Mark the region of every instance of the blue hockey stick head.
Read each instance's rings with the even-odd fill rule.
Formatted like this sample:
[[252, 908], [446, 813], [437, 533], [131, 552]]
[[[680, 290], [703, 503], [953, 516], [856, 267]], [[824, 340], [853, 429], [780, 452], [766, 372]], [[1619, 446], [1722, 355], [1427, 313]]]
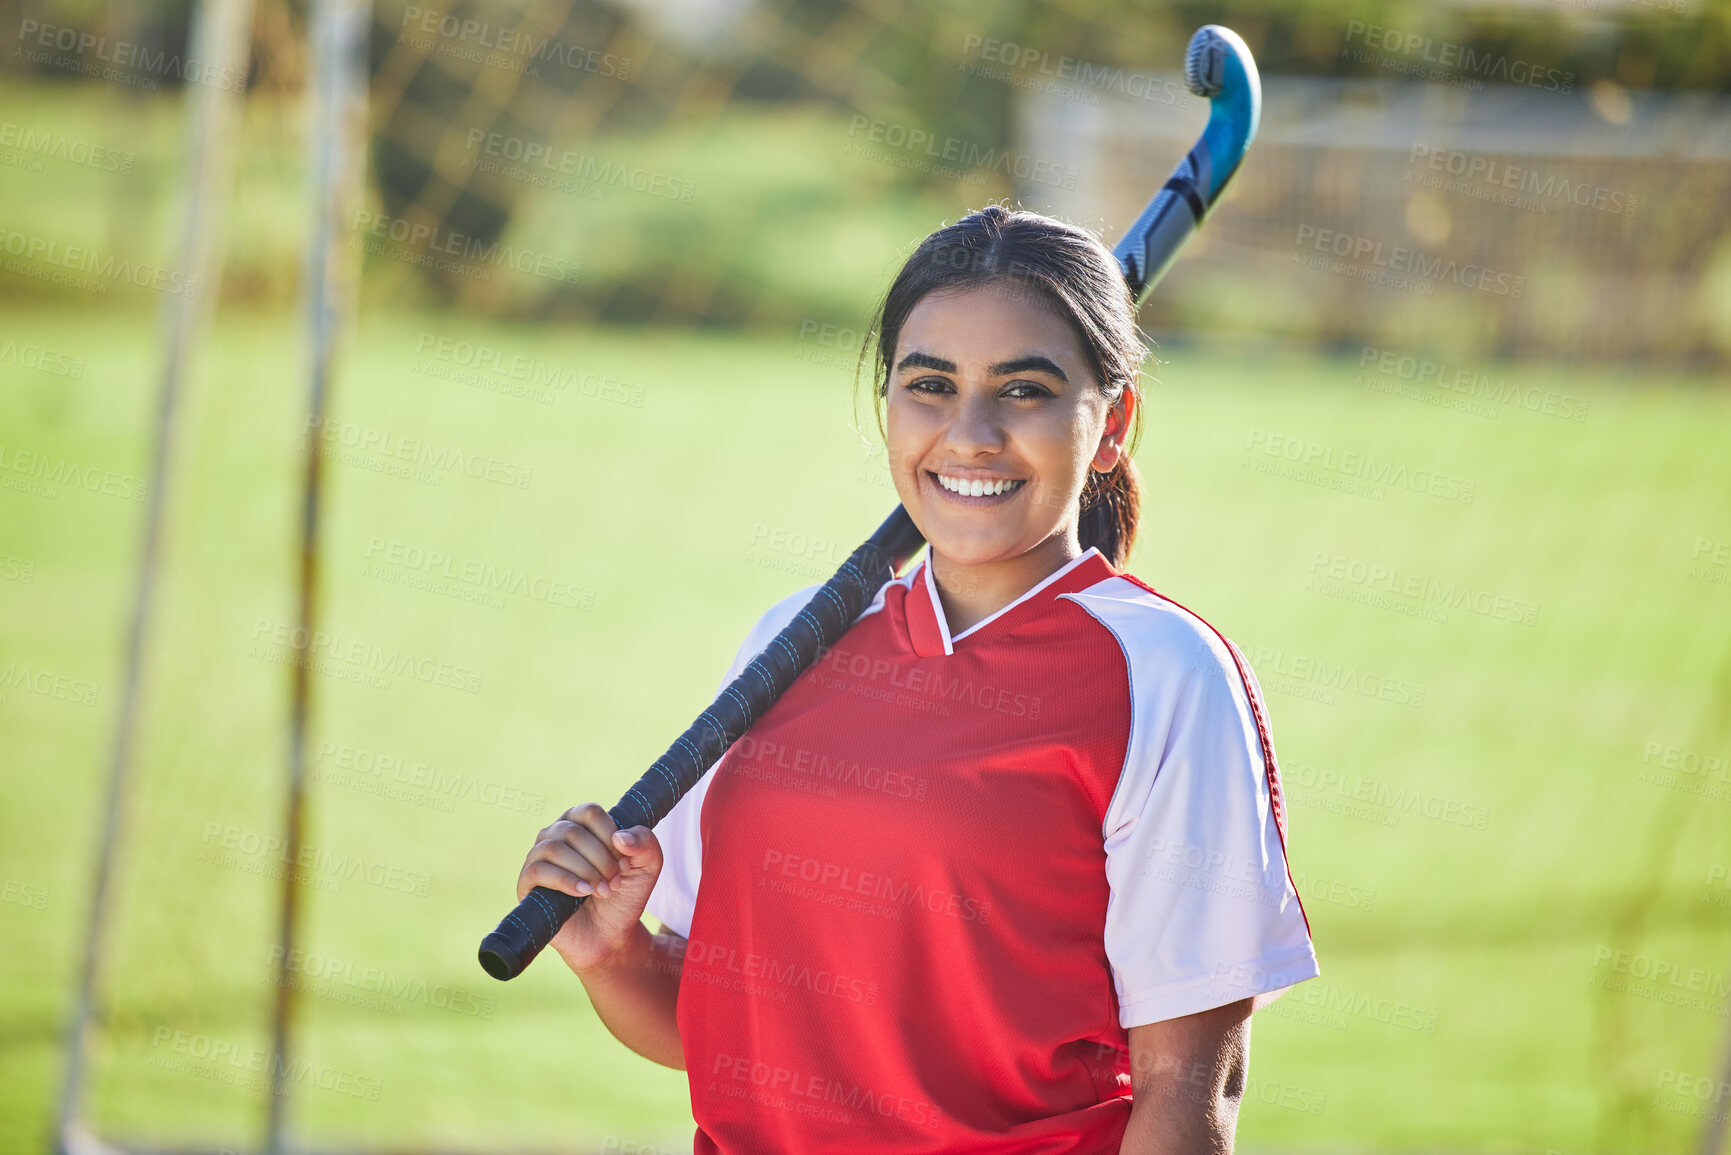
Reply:
[[1255, 136], [1260, 121], [1261, 95], [1259, 75], [1251, 52], [1237, 33], [1220, 25], [1206, 25], [1193, 35], [1185, 55], [1185, 81], [1192, 94], [1211, 100], [1211, 116], [1196, 152], [1204, 154], [1199, 191], [1210, 206], [1238, 167]]
[[1260, 117], [1261, 95], [1259, 76], [1251, 53], [1239, 35], [1220, 25], [1206, 25], [1193, 36], [1186, 52], [1185, 79], [1190, 91], [1211, 101], [1210, 117], [1202, 135], [1113, 250], [1133, 301], [1139, 304], [1158, 281], [1211, 210], [1218, 196], [1238, 169], [1256, 133]]

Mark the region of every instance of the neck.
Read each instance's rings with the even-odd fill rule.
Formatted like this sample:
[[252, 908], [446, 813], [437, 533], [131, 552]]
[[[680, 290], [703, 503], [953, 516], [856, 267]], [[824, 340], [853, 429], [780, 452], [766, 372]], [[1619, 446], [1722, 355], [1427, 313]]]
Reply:
[[969, 565], [952, 560], [933, 547], [930, 556], [932, 571], [945, 619], [953, 636], [963, 632], [1011, 603], [1083, 553], [1073, 527], [1069, 532], [1057, 534], [1029, 550], [1012, 558]]

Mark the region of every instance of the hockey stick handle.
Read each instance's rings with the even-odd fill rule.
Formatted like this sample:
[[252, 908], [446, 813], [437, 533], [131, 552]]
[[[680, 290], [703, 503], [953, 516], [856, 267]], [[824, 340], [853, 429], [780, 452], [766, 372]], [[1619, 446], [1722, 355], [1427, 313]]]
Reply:
[[[809, 601], [607, 813], [619, 827], [655, 826], [794, 681], [846, 632], [925, 540], [905, 510], [900, 507], [855, 551]], [[586, 899], [536, 886], [480, 945], [480, 965], [495, 979], [508, 980], [521, 973]]]

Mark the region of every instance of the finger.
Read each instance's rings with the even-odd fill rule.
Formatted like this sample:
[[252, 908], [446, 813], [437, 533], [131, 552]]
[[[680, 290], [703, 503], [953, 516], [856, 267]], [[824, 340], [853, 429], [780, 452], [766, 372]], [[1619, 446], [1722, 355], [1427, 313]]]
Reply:
[[609, 842], [612, 833], [618, 828], [616, 823], [606, 810], [596, 803], [583, 803], [567, 812], [567, 820], [574, 822], [593, 832], [605, 843]]
[[549, 861], [541, 858], [526, 864], [520, 874], [517, 888], [518, 900], [522, 900], [535, 887], [545, 887], [578, 898], [587, 897], [592, 889], [590, 884]]
[[595, 888], [607, 878], [607, 872], [589, 856], [584, 855], [561, 839], [551, 839], [537, 844], [530, 853], [529, 861], [545, 861], [572, 875], [591, 888]]
[[585, 803], [576, 808], [578, 826], [594, 836], [606, 855], [603, 867], [604, 878], [596, 884], [596, 895], [605, 897], [610, 893], [620, 869], [617, 863], [617, 854], [610, 847], [611, 835], [618, 829], [616, 823], [608, 812], [595, 803]]
[[595, 866], [603, 878], [612, 879], [619, 871], [619, 853], [610, 847], [606, 839], [597, 835], [586, 827], [564, 822], [556, 824], [553, 840], [572, 848]]
[[662, 850], [650, 827], [640, 825], [624, 830], [617, 831], [613, 836], [612, 845], [625, 856], [624, 862], [631, 870], [644, 870], [659, 871], [663, 862]]
[[546, 838], [555, 827], [562, 823], [581, 824], [583, 816], [593, 810], [600, 810], [602, 814], [607, 813], [598, 804], [591, 802], [579, 804], [569, 808], [545, 827], [539, 833], [538, 838]]

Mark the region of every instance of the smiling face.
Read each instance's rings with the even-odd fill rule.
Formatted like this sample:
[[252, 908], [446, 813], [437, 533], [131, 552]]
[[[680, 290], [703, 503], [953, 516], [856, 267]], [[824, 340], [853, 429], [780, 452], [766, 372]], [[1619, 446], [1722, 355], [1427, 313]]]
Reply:
[[1081, 552], [1077, 537], [1078, 499], [1090, 468], [1109, 470], [1118, 460], [1136, 401], [1128, 389], [1115, 405], [1104, 396], [1078, 336], [1070, 324], [1039, 298], [989, 285], [929, 293], [910, 311], [898, 335], [887, 386], [886, 430], [893, 480], [901, 500], [938, 555], [951, 566], [986, 565], [1049, 552], [1059, 564]]

